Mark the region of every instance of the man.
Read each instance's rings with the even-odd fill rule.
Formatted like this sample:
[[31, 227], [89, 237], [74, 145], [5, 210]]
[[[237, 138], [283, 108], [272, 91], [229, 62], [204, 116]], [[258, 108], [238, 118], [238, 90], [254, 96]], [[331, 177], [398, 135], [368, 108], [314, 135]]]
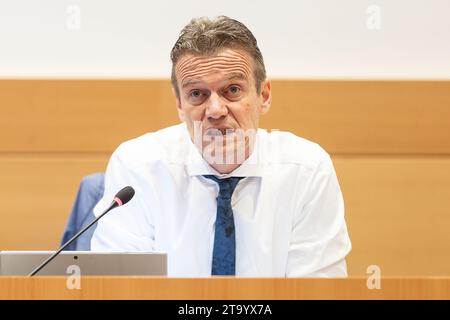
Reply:
[[106, 172], [104, 197], [93, 211], [97, 214], [105, 207], [116, 192], [124, 186], [131, 185], [136, 189], [136, 196], [125, 206], [117, 209], [100, 220], [91, 243], [92, 251], [157, 251], [168, 252], [168, 276], [195, 276], [228, 275], [260, 277], [346, 276], [345, 258], [351, 248], [344, 217], [343, 199], [332, 163], [327, 153], [316, 144], [286, 132], [267, 132], [258, 128], [259, 117], [270, 109], [271, 101], [271, 85], [266, 76], [262, 55], [252, 34], [241, 22], [225, 17], [219, 17], [213, 20], [205, 18], [193, 19], [182, 31], [171, 52], [172, 66], [172, 85], [181, 124], [150, 133], [124, 143], [113, 153]]

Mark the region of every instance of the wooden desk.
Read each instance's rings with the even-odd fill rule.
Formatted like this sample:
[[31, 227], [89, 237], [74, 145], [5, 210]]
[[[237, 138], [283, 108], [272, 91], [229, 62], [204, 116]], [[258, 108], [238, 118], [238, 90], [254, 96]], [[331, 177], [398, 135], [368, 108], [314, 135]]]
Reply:
[[381, 289], [367, 289], [366, 278], [330, 279], [304, 279], [244, 278], [184, 279], [153, 277], [81, 277], [81, 289], [68, 290], [66, 285], [67, 277], [0, 277], [0, 299], [169, 299], [218, 299], [222, 300], [233, 299], [253, 299], [257, 300], [272, 299], [450, 299], [450, 277], [402, 278], [382, 278], [381, 283]]

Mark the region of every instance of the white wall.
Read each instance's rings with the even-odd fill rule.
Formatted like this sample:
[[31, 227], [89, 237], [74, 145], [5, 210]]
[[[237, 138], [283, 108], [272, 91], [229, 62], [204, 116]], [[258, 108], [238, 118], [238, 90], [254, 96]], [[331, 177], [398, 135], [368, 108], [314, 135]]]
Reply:
[[0, 0], [0, 78], [32, 78], [39, 77], [74, 78], [153, 78], [168, 77], [170, 68], [169, 52], [181, 29], [193, 16], [225, 14], [242, 21], [253, 31], [258, 40], [265, 59], [269, 75], [274, 78], [419, 78], [450, 79], [450, 1], [446, 0], [300, 0], [235, 0], [221, 1], [203, 0], [173, 1], [164, 0]]

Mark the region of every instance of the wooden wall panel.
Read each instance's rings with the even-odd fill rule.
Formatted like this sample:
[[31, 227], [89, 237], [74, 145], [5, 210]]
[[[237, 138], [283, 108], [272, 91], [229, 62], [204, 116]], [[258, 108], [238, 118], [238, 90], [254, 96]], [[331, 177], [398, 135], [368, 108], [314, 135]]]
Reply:
[[353, 246], [353, 250], [348, 259], [349, 271], [352, 275], [364, 275], [369, 265], [379, 265], [384, 275], [406, 275], [410, 276], [423, 275], [450, 275], [450, 158], [408, 157], [335, 157], [334, 162], [343, 192], [346, 206], [346, 218]]
[[[413, 276], [418, 275], [450, 275], [450, 200], [450, 158], [409, 157], [345, 157], [339, 156], [333, 158], [344, 195], [346, 206], [346, 217], [353, 246], [353, 250], [348, 259], [348, 267], [350, 275], [364, 275], [368, 265], [380, 265], [383, 275]], [[0, 200], [2, 207], [0, 214], [0, 250], [39, 250], [56, 248], [75, 197], [79, 182], [84, 175], [104, 170], [109, 155], [75, 155], [7, 156], [0, 157]]]
[[[263, 117], [261, 126], [268, 129], [287, 130], [315, 141], [325, 147], [329, 152], [339, 154], [450, 154], [450, 81], [287, 81], [275, 80], [273, 84], [273, 106], [269, 114]], [[148, 131], [152, 131], [179, 122], [169, 80], [0, 80], [0, 109], [2, 113], [0, 120], [0, 152], [111, 152], [119, 143]]]
[[450, 82], [426, 81], [281, 81], [273, 83], [273, 107], [262, 124], [266, 127], [283, 129], [317, 142], [329, 152], [339, 154], [450, 154]]
[[[268, 115], [262, 118], [261, 128], [287, 130], [317, 142], [332, 154], [345, 197], [347, 220], [354, 249], [348, 259], [350, 275], [365, 275], [368, 265], [380, 265], [383, 275], [413, 276], [418, 275], [450, 275], [450, 152], [450, 81], [278, 81], [273, 81], [273, 106]], [[104, 170], [109, 156], [119, 143], [148, 131], [152, 131], [178, 122], [169, 80], [0, 80], [0, 203], [0, 250], [48, 250], [56, 248], [73, 203], [80, 180], [87, 174]]]
[[0, 250], [53, 250], [57, 248], [74, 201], [79, 184], [83, 176], [105, 170], [108, 156], [60, 155], [26, 156], [20, 155], [0, 157], [0, 201], [2, 205], [0, 211]]
[[0, 81], [0, 106], [2, 113], [0, 120], [0, 133], [3, 138], [0, 144], [0, 151], [9, 152], [31, 151], [36, 152], [112, 152], [122, 142], [134, 137], [178, 122], [175, 104], [168, 81], [127, 81], [43, 80], [9, 81]]

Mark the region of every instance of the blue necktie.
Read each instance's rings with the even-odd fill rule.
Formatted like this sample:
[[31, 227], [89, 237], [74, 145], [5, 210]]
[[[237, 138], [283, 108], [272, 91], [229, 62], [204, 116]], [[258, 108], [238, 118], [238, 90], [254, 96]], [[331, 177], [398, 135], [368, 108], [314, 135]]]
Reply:
[[212, 275], [235, 275], [235, 255], [236, 251], [234, 219], [231, 204], [231, 197], [239, 181], [243, 177], [232, 177], [224, 179], [220, 179], [212, 175], [205, 175], [204, 177], [212, 180], [218, 183], [219, 187], [219, 193], [217, 198], [217, 214], [215, 226], [215, 233], [212, 264]]

